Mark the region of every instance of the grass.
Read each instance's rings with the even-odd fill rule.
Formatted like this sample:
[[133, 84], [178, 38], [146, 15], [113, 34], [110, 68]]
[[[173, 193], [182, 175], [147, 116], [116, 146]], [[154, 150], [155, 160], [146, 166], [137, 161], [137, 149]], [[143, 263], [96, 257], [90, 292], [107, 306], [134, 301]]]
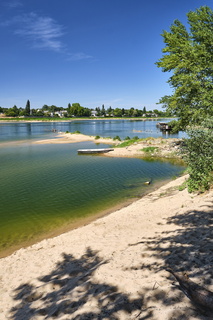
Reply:
[[140, 150], [147, 153], [151, 153], [159, 150], [159, 148], [157, 147], [144, 147], [144, 148]]

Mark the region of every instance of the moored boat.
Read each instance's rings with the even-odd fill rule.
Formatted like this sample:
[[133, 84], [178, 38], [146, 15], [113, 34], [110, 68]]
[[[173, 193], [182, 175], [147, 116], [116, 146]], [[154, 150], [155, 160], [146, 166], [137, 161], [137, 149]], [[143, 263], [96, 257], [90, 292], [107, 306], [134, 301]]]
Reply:
[[101, 153], [105, 153], [115, 150], [112, 148], [100, 148], [98, 149], [80, 149], [78, 150], [78, 154], [88, 154]]

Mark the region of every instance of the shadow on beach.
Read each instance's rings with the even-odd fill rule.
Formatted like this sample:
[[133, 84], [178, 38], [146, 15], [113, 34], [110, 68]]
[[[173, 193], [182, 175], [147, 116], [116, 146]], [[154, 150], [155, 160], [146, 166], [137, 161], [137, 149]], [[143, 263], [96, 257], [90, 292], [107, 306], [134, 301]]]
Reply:
[[56, 318], [64, 316], [67, 319], [83, 320], [84, 319], [120, 319], [119, 312], [123, 311], [127, 314], [126, 319], [130, 319], [131, 314], [136, 312], [136, 316], [140, 313], [143, 304], [141, 299], [130, 300], [128, 296], [119, 292], [115, 286], [111, 286], [105, 283], [96, 283], [92, 280], [92, 276], [97, 269], [103, 264], [108, 262], [102, 260], [97, 253], [88, 248], [86, 252], [80, 259], [75, 259], [70, 255], [63, 254], [63, 260], [57, 264], [56, 268], [49, 274], [39, 278], [40, 286], [36, 286], [26, 283], [15, 289], [13, 300], [20, 302], [10, 312], [10, 318], [16, 320], [22, 320]]
[[[156, 282], [152, 289], [146, 287], [146, 282], [142, 282], [143, 286], [136, 298], [121, 292], [116, 286], [110, 285], [103, 279], [102, 283], [95, 281], [94, 275], [101, 266], [108, 263], [99, 256], [98, 252], [88, 248], [84, 255], [77, 259], [70, 255], [64, 253], [53, 271], [36, 280], [36, 285], [29, 283], [24, 283], [13, 291], [14, 306], [10, 311], [9, 318], [15, 320], [54, 319], [58, 318], [80, 320], [93, 319], [97, 320], [108, 319], [112, 320], [127, 319], [136, 319], [143, 320], [147, 319], [158, 320], [154, 312], [160, 306], [163, 315], [164, 310], [170, 310], [169, 317], [162, 318], [178, 320], [199, 319], [213, 319], [209, 315], [202, 312], [188, 300], [180, 289], [175, 278], [164, 270], [169, 267], [176, 272], [187, 272], [190, 279], [208, 289], [213, 283], [213, 207], [210, 201], [203, 209], [176, 214], [165, 221], [166, 224], [176, 224], [176, 230], [157, 234], [152, 238], [141, 238], [140, 242], [129, 244], [129, 246], [136, 246], [141, 253], [141, 261], [135, 261], [135, 265], [127, 266], [126, 270], [133, 272], [139, 269], [142, 279], [144, 270], [149, 270], [151, 276], [162, 272], [165, 287]], [[140, 247], [146, 245], [148, 256], [155, 258], [155, 263], [149, 263], [149, 258], [143, 259], [144, 251]], [[121, 271], [125, 273], [125, 269]]]
[[[209, 287], [213, 285], [213, 206], [211, 201], [204, 209], [185, 212], [166, 219], [166, 224], [174, 224], [178, 227], [174, 231], [157, 234], [154, 238], [148, 238], [132, 245], [140, 246], [141, 245], [146, 245], [150, 255], [154, 256], [156, 263], [154, 264], [144, 263], [140, 268], [149, 270], [154, 273], [158, 273], [167, 269], [171, 269], [175, 272], [182, 272], [186, 273], [190, 280], [211, 291]], [[196, 319], [213, 319], [213, 314], [203, 310], [199, 310], [197, 305], [191, 302], [184, 308], [174, 307], [185, 297], [178, 283], [172, 275], [168, 273], [167, 278], [171, 284], [170, 293], [160, 289], [159, 284], [156, 284], [156, 290], [145, 300], [152, 302], [161, 300], [161, 306], [173, 306], [174, 310], [171, 314], [169, 319], [181, 320]], [[144, 288], [144, 294], [147, 295], [146, 291], [150, 290]], [[138, 265], [135, 265], [132, 270], [137, 269]]]

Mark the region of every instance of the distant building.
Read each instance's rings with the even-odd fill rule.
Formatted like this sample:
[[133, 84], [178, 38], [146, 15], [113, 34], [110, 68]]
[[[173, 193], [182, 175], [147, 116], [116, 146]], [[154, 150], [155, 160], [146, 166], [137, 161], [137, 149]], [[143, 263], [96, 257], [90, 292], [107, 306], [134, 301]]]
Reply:
[[96, 110], [92, 110], [91, 113], [91, 117], [97, 117], [97, 111]]

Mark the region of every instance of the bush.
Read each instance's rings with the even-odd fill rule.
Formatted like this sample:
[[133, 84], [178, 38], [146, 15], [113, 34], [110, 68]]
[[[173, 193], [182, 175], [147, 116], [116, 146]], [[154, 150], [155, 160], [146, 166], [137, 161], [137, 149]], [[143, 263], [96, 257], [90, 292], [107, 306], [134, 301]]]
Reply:
[[97, 135], [95, 137], [96, 141], [98, 139], [100, 139], [100, 137], [101, 136]]
[[72, 133], [74, 134], [78, 134], [82, 133], [78, 130], [77, 130]]
[[190, 139], [185, 139], [182, 149], [183, 158], [187, 164], [188, 168], [189, 178], [187, 183], [189, 192], [198, 191], [204, 192], [204, 191], [209, 189], [213, 181], [213, 121], [213, 117], [205, 121], [200, 127], [190, 128], [187, 132]]
[[180, 125], [180, 122], [176, 120], [173, 120], [169, 122], [168, 125], [171, 126], [171, 133], [177, 133], [182, 129]]
[[128, 136], [123, 140], [130, 140], [130, 137]]
[[119, 136], [115, 136], [113, 139], [113, 140], [117, 140], [121, 141], [120, 137]]

